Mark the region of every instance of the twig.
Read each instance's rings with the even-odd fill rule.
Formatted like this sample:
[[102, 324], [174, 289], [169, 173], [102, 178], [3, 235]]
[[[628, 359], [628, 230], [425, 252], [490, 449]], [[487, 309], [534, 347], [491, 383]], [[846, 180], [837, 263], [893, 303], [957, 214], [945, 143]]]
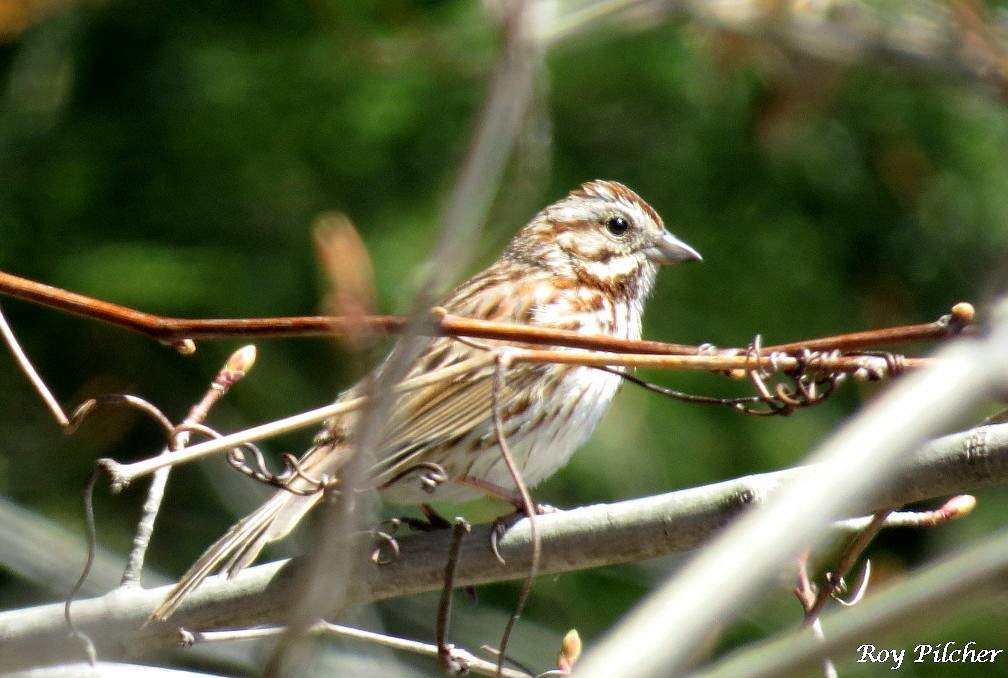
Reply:
[[[211, 406], [230, 386], [241, 378], [254, 361], [254, 350], [247, 346], [234, 354], [215, 379], [210, 390], [191, 411], [190, 416], [179, 428], [174, 427], [166, 416], [156, 407], [140, 397], [129, 394], [110, 394], [84, 401], [68, 418], [53, 398], [54, 414], [66, 433], [73, 433], [88, 416], [102, 405], [127, 406], [145, 413], [158, 423], [168, 438], [168, 446], [163, 454], [168, 454], [173, 446], [184, 444], [188, 436], [184, 428], [199, 425], [197, 420], [205, 417]], [[164, 492], [170, 467], [165, 467], [156, 472], [149, 489], [120, 584], [122, 586], [131, 586], [139, 583], [144, 559]], [[87, 550], [85, 562], [79, 578], [65, 601], [65, 618], [73, 637], [80, 641], [92, 666], [97, 660], [96, 650], [90, 638], [75, 626], [71, 613], [71, 606], [90, 573], [97, 548], [97, 538], [93, 506], [94, 487], [101, 467], [97, 464], [85, 486], [83, 507], [87, 531]], [[41, 379], [37, 379], [36, 388], [48, 395], [49, 390]], [[22, 368], [35, 373], [26, 357]], [[18, 348], [12, 333], [8, 339], [12, 348]]]
[[[857, 378], [882, 378], [890, 373], [893, 363], [884, 356], [866, 355], [816, 355], [812, 359], [773, 354], [767, 355], [661, 355], [604, 353], [584, 351], [558, 351], [515, 349], [508, 351], [511, 363], [557, 363], [599, 367], [620, 366], [674, 369], [696, 369], [720, 372], [735, 370], [750, 371], [754, 370], [781, 371], [785, 372], [802, 369], [852, 373]], [[163, 467], [186, 462], [249, 442], [317, 424], [335, 415], [361, 407], [368, 400], [361, 398], [333, 404], [179, 450], [170, 456], [153, 458], [124, 465], [108, 458], [98, 461], [111, 477], [114, 490], [123, 488], [137, 478]], [[483, 356], [407, 380], [393, 387], [393, 392], [404, 392], [481, 367], [492, 361], [491, 357]], [[903, 361], [905, 367], [915, 368], [934, 363], [932, 358], [909, 358]]]
[[[661, 369], [697, 370], [719, 372], [764, 370], [768, 372], [787, 372], [805, 368], [831, 372], [852, 373], [856, 379], [875, 380], [890, 376], [893, 367], [884, 356], [862, 354], [840, 355], [816, 355], [811, 363], [807, 359], [786, 355], [659, 355], [606, 353], [595, 351], [559, 351], [514, 349], [510, 360], [515, 363], [541, 363], [568, 364], [593, 367], [616, 366]], [[935, 364], [933, 358], [905, 358], [902, 367], [909, 369], [917, 369]]]
[[[197, 319], [173, 318], [146, 313], [32, 281], [0, 271], [0, 293], [111, 324], [146, 335], [167, 344], [176, 344], [183, 339], [208, 340], [241, 337], [341, 336], [400, 333], [408, 326], [409, 318], [400, 316], [304, 316], [265, 318]], [[464, 318], [446, 313], [443, 309], [433, 309], [430, 328], [435, 336], [456, 336], [624, 353], [663, 355], [697, 355], [697, 346], [646, 340], [632, 340], [600, 335], [587, 335], [577, 332]], [[961, 302], [954, 306], [951, 313], [934, 322], [798, 341], [764, 348], [765, 352], [785, 352], [803, 349], [820, 350], [878, 348], [914, 342], [942, 339], [973, 328], [962, 325], [971, 321], [973, 314], [971, 305]], [[744, 353], [743, 349], [724, 349], [718, 353], [733, 355]]]
[[99, 475], [95, 468], [90, 475], [84, 489], [83, 498], [83, 508], [87, 538], [86, 560], [79, 577], [69, 593], [63, 607], [63, 612], [66, 625], [69, 629], [71, 637], [79, 643], [90, 665], [94, 666], [97, 661], [97, 651], [93, 640], [75, 625], [71, 611], [71, 606], [86, 580], [94, 563], [97, 546], [97, 537], [93, 503], [93, 494]]
[[[101, 469], [96, 464], [86, 483], [83, 498], [83, 510], [86, 524], [87, 542], [86, 559], [79, 578], [65, 601], [65, 614], [67, 623], [75, 637], [79, 638], [87, 650], [89, 657], [92, 655], [93, 645], [88, 637], [76, 629], [71, 618], [71, 605], [86, 581], [93, 565], [97, 548], [97, 536], [93, 505], [95, 485]], [[140, 397], [129, 394], [110, 394], [90, 399], [82, 403], [69, 418], [64, 417], [67, 422], [63, 427], [65, 433], [73, 433], [86, 418], [99, 407], [108, 405], [125, 406], [145, 413], [160, 425], [166, 436], [170, 438], [174, 431], [171, 421], [156, 407]], [[95, 657], [90, 660], [94, 663]]]
[[[825, 371], [853, 373], [856, 378], [881, 378], [889, 373], [892, 364], [885, 357], [862, 355], [817, 357], [811, 365], [807, 359], [785, 356], [669, 356], [600, 353], [583, 351], [544, 351], [511, 349], [508, 358], [514, 363], [558, 363], [598, 367], [621, 366], [675, 369], [696, 369], [719, 372], [733, 370], [750, 371], [756, 369], [788, 371], [807, 367]], [[368, 401], [367, 396], [335, 403], [178, 450], [171, 455], [161, 455], [129, 464], [122, 464], [112, 459], [99, 459], [98, 463], [110, 477], [113, 491], [119, 491], [138, 478], [164, 467], [184, 463], [247, 443], [318, 424], [336, 415], [359, 408]], [[405, 392], [476, 369], [492, 361], [493, 357], [482, 356], [406, 380], [392, 387], [394, 393]], [[905, 359], [906, 367], [918, 367], [934, 363], [932, 358]]]
[[[889, 528], [908, 528], [931, 527], [945, 522], [963, 517], [969, 513], [976, 506], [976, 498], [971, 495], [957, 495], [947, 501], [937, 509], [926, 511], [894, 511], [885, 518], [884, 527]], [[872, 520], [872, 518], [861, 518], [836, 522], [834, 526], [855, 531], [863, 530]]]
[[[335, 415], [358, 409], [368, 400], [365, 396], [351, 400], [335, 403], [181, 449], [169, 456], [160, 455], [125, 465], [111, 459], [99, 459], [98, 462], [110, 477], [113, 491], [121, 490], [138, 478], [151, 473], [160, 468], [187, 462], [236, 447], [242, 444], [278, 435], [321, 423]], [[439, 369], [404, 381], [393, 387], [393, 392], [401, 393], [420, 388], [442, 379], [447, 379], [475, 370], [492, 362], [492, 357], [479, 356], [448, 367]]]
[[[188, 443], [191, 429], [204, 421], [210, 410], [220, 398], [224, 396], [232, 386], [242, 379], [255, 362], [256, 350], [254, 346], [249, 345], [235, 351], [212, 381], [209, 388], [199, 402], [193, 406], [183, 423], [174, 430], [162, 455], [171, 455]], [[134, 585], [139, 583], [145, 556], [165, 491], [171, 466], [165, 466], [155, 472], [146, 497], [120, 585]]]
[[[814, 606], [816, 598], [815, 589], [808, 575], [808, 552], [806, 551], [798, 558], [798, 584], [794, 592], [800, 602], [807, 617], [809, 610]], [[825, 635], [820, 618], [816, 617], [808, 624], [814, 637], [821, 643], [825, 644]], [[823, 673], [825, 678], [837, 678], [837, 672], [831, 658], [824, 654], [822, 658]]]
[[964, 302], [959, 302], [952, 307], [949, 313], [932, 322], [905, 326], [877, 329], [775, 345], [762, 350], [769, 352], [790, 352], [803, 349], [815, 351], [853, 351], [903, 345], [908, 343], [941, 340], [958, 335], [969, 329], [975, 317], [975, 310], [971, 304]]
[[542, 546], [537, 524], [537, 510], [523, 477], [515, 462], [507, 441], [501, 410], [501, 400], [505, 386], [505, 373], [510, 364], [510, 352], [497, 351], [491, 399], [494, 431], [500, 454], [516, 488], [528, 521], [531, 543], [531, 552], [528, 572], [521, 591], [506, 625], [500, 641], [498, 660], [498, 677], [502, 674], [507, 646], [514, 628], [530, 595], [532, 585], [539, 569]]
[[[439, 649], [436, 645], [336, 624], [326, 621], [319, 621], [310, 627], [310, 631], [327, 633], [338, 637], [362, 641], [435, 659], [439, 658]], [[271, 626], [258, 628], [221, 631], [184, 632], [183, 636], [187, 643], [207, 643], [236, 641], [274, 637], [287, 632], [284, 627]], [[486, 676], [496, 676], [496, 663], [489, 662], [461, 648], [453, 647], [451, 651], [453, 657], [467, 666], [470, 672]], [[530, 678], [527, 674], [505, 669], [504, 678]]]
[[892, 513], [894, 509], [886, 509], [875, 513], [867, 526], [856, 534], [843, 550], [833, 572], [827, 573], [826, 581], [813, 602], [805, 611], [804, 625], [807, 626], [817, 620], [827, 602], [839, 592], [844, 586], [843, 579], [852, 568], [856, 560], [874, 539], [885, 525], [887, 517]]
[[[145, 335], [166, 344], [174, 345], [183, 340], [213, 340], [237, 337], [256, 338], [271, 338], [302, 336], [350, 336], [381, 335], [405, 332], [410, 318], [403, 316], [305, 316], [257, 318], [185, 319], [150, 314], [22, 278], [0, 271], [0, 293], [110, 324]], [[695, 346], [653, 341], [636, 341], [601, 335], [593, 336], [573, 331], [503, 323], [454, 316], [436, 307], [431, 314], [430, 324], [417, 329], [432, 330], [432, 336], [463, 336], [495, 339], [541, 345], [567, 346], [623, 352], [667, 354], [686, 354], [696, 352]]]
[[[68, 419], [60, 405], [46, 385], [21, 347], [0, 308], [0, 332], [13, 355], [18, 365], [53, 416], [61, 428], [66, 428], [69, 423]], [[6, 275], [0, 272], [0, 276]]]
[[447, 642], [448, 630], [451, 614], [452, 593], [454, 589], [455, 573], [458, 560], [459, 549], [463, 538], [471, 532], [471, 525], [466, 520], [456, 517], [452, 532], [452, 540], [445, 568], [444, 584], [441, 592], [436, 619], [436, 641], [438, 661], [442, 671], [452, 676], [462, 676], [471, 669], [455, 654], [453, 645]]
[[[754, 357], [745, 355], [691, 356], [616, 354], [581, 351], [551, 351], [511, 349], [508, 356], [512, 363], [555, 363], [597, 367], [620, 366], [674, 369], [694, 369], [719, 372], [734, 370], [750, 371], [756, 369], [787, 371], [805, 368], [827, 371], [853, 373], [856, 378], [877, 379], [889, 374], [892, 365], [885, 357], [869, 355], [827, 356], [816, 357], [811, 365], [807, 359], [775, 355]], [[365, 396], [351, 400], [335, 403], [182, 449], [169, 456], [160, 456], [128, 464], [121, 464], [111, 459], [102, 459], [98, 461], [110, 476], [114, 490], [121, 489], [137, 478], [163, 467], [186, 462], [238, 446], [243, 443], [259, 440], [323, 422], [335, 415], [359, 408], [368, 401]], [[404, 392], [481, 367], [492, 361], [492, 357], [483, 356], [404, 381], [392, 388], [393, 393]], [[933, 364], [933, 358], [905, 359], [905, 367], [915, 368]]]

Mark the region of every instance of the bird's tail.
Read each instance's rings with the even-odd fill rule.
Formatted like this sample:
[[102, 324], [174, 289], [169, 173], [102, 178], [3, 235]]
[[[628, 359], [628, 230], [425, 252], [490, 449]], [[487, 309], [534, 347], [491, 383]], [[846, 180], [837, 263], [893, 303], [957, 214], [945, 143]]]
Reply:
[[219, 570], [231, 579], [244, 568], [253, 562], [265, 545], [286, 536], [322, 496], [321, 491], [303, 496], [281, 489], [262, 505], [233, 526], [219, 539], [207, 549], [183, 576], [151, 616], [151, 620], [164, 621], [174, 613], [185, 598], [209, 576]]

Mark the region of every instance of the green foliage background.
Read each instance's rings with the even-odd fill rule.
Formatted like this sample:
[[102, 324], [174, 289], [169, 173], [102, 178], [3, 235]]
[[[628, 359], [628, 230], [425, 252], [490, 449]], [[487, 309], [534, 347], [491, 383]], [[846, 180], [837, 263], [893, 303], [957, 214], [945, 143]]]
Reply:
[[[370, 248], [383, 312], [407, 311], [442, 207], [482, 103], [499, 42], [492, 24], [473, 2], [173, 2], [113, 0], [64, 9], [0, 43], [0, 269], [143, 310], [179, 317], [313, 314], [326, 290], [311, 248], [310, 225], [319, 212], [338, 209], [350, 215]], [[486, 264], [531, 213], [586, 180], [601, 177], [627, 182], [657, 208], [673, 231], [704, 253], [704, 264], [665, 271], [646, 318], [646, 337], [744, 346], [759, 332], [767, 343], [935, 318], [961, 299], [983, 303], [1001, 289], [1004, 246], [1008, 240], [1008, 122], [1004, 104], [973, 88], [866, 66], [848, 69], [786, 57], [769, 46], [739, 42], [672, 20], [634, 29], [606, 29], [550, 52], [531, 119], [470, 269]], [[595, 437], [563, 471], [536, 491], [537, 500], [564, 506], [628, 498], [791, 465], [849, 416], [867, 394], [851, 382], [828, 404], [781, 419], [755, 419], [625, 389]], [[145, 338], [11, 300], [3, 306], [30, 355], [66, 406], [104, 392], [134, 391], [180, 419], [237, 342], [205, 343], [188, 359]], [[79, 531], [79, 491], [96, 457], [140, 458], [158, 450], [157, 430], [128, 412], [102, 414], [71, 438], [63, 438], [10, 360], [0, 356], [0, 494]], [[567, 628], [577, 627], [590, 643], [677, 565], [670, 559], [537, 581], [514, 655], [536, 667], [548, 667]], [[215, 412], [210, 423], [229, 431], [327, 402], [364, 369], [327, 339], [260, 341], [260, 362]], [[150, 556], [153, 567], [175, 576], [257, 496], [260, 489], [227, 473], [222, 462], [207, 462], [176, 473]], [[980, 506], [969, 519], [928, 531], [887, 533], [873, 551], [880, 581], [1005, 525], [1004, 489], [978, 491]], [[469, 647], [495, 642], [518, 587], [500, 586], [481, 591], [476, 605], [460, 601], [456, 641]], [[714, 649], [722, 650], [798, 623], [799, 610], [782, 583]], [[1003, 647], [1004, 605], [950, 620], [901, 643], [961, 640]], [[363, 621], [418, 638], [433, 637], [434, 599], [420, 597], [372, 612]], [[99, 499], [101, 541], [125, 553], [141, 492]], [[646, 376], [676, 388], [716, 394], [740, 393], [745, 386], [715, 376], [655, 373]], [[0, 602], [6, 609], [61, 597], [0, 573]], [[309, 431], [271, 443], [273, 451], [299, 451], [311, 436]], [[487, 520], [501, 507], [482, 504], [444, 510]], [[946, 675], [952, 666], [914, 665], [903, 675]], [[845, 675], [890, 675], [843, 659]], [[435, 675], [433, 663], [416, 661], [420, 675]]]

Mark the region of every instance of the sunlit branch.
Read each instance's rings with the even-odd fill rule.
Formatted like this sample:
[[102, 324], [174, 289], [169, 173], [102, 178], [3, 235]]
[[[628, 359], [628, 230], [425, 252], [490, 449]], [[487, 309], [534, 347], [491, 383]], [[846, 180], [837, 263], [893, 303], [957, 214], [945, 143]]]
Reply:
[[[541, 575], [545, 575], [655, 557], [696, 547], [737, 518], [785, 489], [838, 473], [834, 466], [812, 466], [747, 477], [706, 486], [612, 504], [588, 506], [537, 517], [542, 543]], [[104, 597], [77, 601], [73, 605], [74, 619], [93, 638], [103, 658], [116, 658], [167, 648], [177, 643], [176, 628], [205, 629], [273, 623], [284, 617], [297, 566], [286, 568], [278, 575], [282, 564], [270, 563], [249, 568], [232, 580], [212, 576], [182, 605], [170, 624], [143, 625], [153, 608], [161, 602], [168, 589], [116, 591]], [[1001, 423], [936, 439], [903, 462], [898, 479], [879, 491], [876, 505], [861, 507], [864, 512], [1008, 481], [1008, 426]], [[399, 550], [393, 562], [375, 563], [368, 548], [355, 555], [357, 584], [348, 594], [347, 605], [440, 589], [444, 581], [444, 557], [452, 537], [447, 529], [397, 538]], [[80, 649], [65, 638], [61, 605], [53, 605], [0, 613], [0, 671], [78, 658]], [[455, 580], [458, 587], [525, 578], [532, 546], [528, 520], [520, 520], [507, 530], [498, 543], [506, 562], [501, 563], [487, 546], [493, 525], [475, 525], [471, 536], [461, 543]]]

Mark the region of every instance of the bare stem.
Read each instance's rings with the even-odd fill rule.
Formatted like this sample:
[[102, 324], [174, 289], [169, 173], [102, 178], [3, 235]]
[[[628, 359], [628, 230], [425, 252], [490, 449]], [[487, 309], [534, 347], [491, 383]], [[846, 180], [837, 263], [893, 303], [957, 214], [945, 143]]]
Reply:
[[[22, 349], [0, 308], [0, 332], [13, 355], [18, 365], [53, 416], [61, 428], [66, 429], [69, 424], [69, 420], [62, 408], [34, 367], [30, 360]], [[0, 276], [7, 275], [0, 272]]]
[[[255, 346], [246, 346], [232, 354], [218, 373], [199, 402], [192, 407], [187, 417], [169, 441], [161, 456], [172, 455], [188, 443], [190, 436], [189, 428], [202, 423], [211, 409], [227, 392], [233, 385], [242, 379], [255, 362]], [[171, 466], [164, 466], [155, 472], [146, 497], [121, 582], [122, 586], [135, 585], [140, 581], [145, 556], [164, 495]]]
[[500, 454], [510, 474], [522, 503], [522, 509], [528, 519], [531, 542], [531, 549], [528, 572], [514, 610], [509, 618], [500, 642], [498, 658], [498, 676], [502, 675], [507, 646], [511, 635], [531, 592], [531, 586], [538, 572], [541, 559], [542, 546], [537, 523], [537, 511], [531, 495], [511, 452], [507, 440], [501, 410], [501, 400], [505, 386], [505, 378], [506, 370], [510, 364], [509, 353], [497, 352], [492, 392], [492, 413], [494, 430]]
[[[440, 648], [436, 645], [336, 624], [326, 621], [320, 621], [310, 627], [311, 632], [328, 634], [344, 638], [362, 641], [389, 648], [437, 659]], [[283, 635], [286, 631], [285, 627], [269, 626], [265, 627], [219, 631], [191, 632], [185, 630], [185, 636], [192, 644], [268, 638]], [[449, 650], [453, 658], [467, 667], [470, 672], [485, 676], [496, 676], [497, 664], [489, 662], [461, 648], [453, 647]], [[503, 678], [529, 678], [526, 674], [505, 668]]]
[[886, 520], [893, 510], [887, 509], [876, 513], [866, 527], [858, 532], [850, 541], [841, 553], [834, 571], [828, 574], [825, 582], [812, 604], [806, 610], [804, 625], [810, 625], [816, 621], [827, 603], [840, 589], [844, 578], [852, 568], [857, 559], [870, 544], [886, 524]]
[[[150, 314], [39, 283], [0, 271], [0, 293], [111, 324], [146, 335], [167, 344], [175, 344], [185, 339], [210, 340], [236, 337], [355, 336], [404, 332], [410, 319], [402, 316], [306, 316], [257, 318], [183, 319]], [[455, 316], [435, 308], [428, 329], [438, 336], [470, 337], [539, 345], [561, 346], [620, 353], [666, 355], [694, 355], [700, 351], [696, 346], [647, 340], [631, 340], [599, 335], [586, 335], [578, 332], [496, 322]], [[878, 348], [915, 342], [943, 339], [971, 329], [972, 306], [962, 302], [954, 306], [951, 313], [934, 322], [797, 341], [766, 348], [766, 352], [788, 352], [802, 349], [819, 350]], [[720, 353], [730, 355], [744, 353], [745, 349], [723, 349]]]

